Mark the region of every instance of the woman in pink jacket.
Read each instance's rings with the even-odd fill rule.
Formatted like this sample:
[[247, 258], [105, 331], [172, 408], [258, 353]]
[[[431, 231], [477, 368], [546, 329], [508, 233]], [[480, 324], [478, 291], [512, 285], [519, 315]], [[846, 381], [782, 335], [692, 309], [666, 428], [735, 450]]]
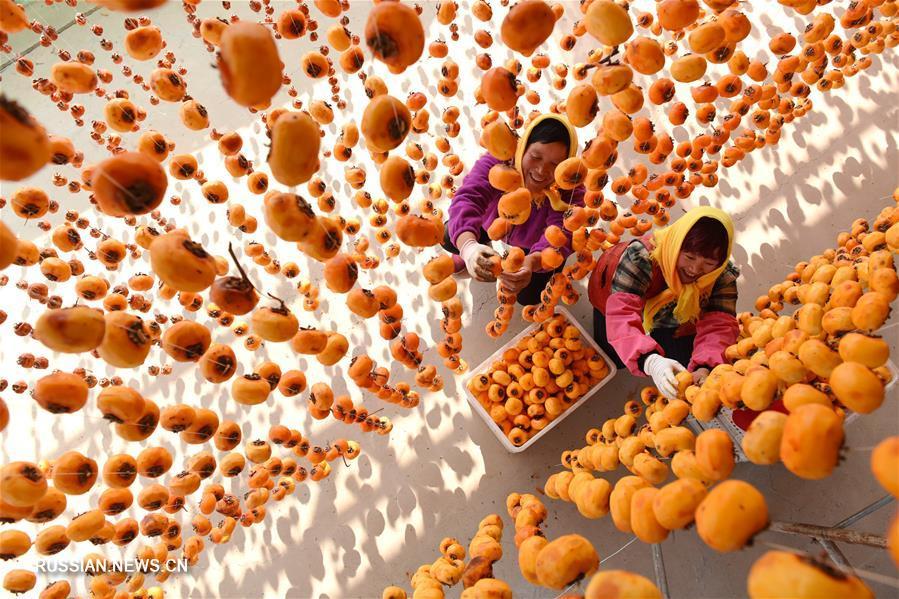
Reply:
[[702, 207], [691, 210], [669, 226], [637, 240], [622, 243], [606, 251], [600, 258], [588, 284], [589, 297], [594, 309], [594, 337], [619, 367], [626, 366], [634, 375], [651, 377], [656, 387], [667, 397], [676, 397], [677, 383], [674, 375], [686, 369], [693, 373], [695, 382], [700, 383], [709, 373], [710, 369], [724, 361], [724, 350], [736, 341], [739, 328], [736, 318], [737, 282], [739, 272], [729, 259], [733, 243], [733, 224], [728, 214], [715, 208]]
[[[550, 244], [543, 233], [551, 224], [560, 227], [568, 238], [568, 243], [558, 249], [566, 259], [572, 252], [570, 235], [562, 225], [565, 212], [572, 206], [583, 206], [584, 186], [569, 191], [555, 188], [554, 172], [559, 163], [575, 155], [578, 149], [576, 132], [563, 116], [552, 114], [543, 114], [534, 119], [520, 138], [513, 165], [521, 173], [524, 184], [534, 198], [529, 218], [524, 224], [513, 226], [502, 241], [524, 250], [527, 255], [521, 271], [500, 274], [500, 282], [508, 290], [517, 294], [517, 302], [523, 305], [532, 305], [540, 302], [540, 294], [553, 273], [542, 269], [540, 252]], [[495, 255], [486, 231], [498, 216], [498, 205], [503, 192], [491, 185], [488, 177], [490, 169], [501, 161], [488, 153], [477, 160], [452, 199], [443, 247], [452, 254], [458, 272], [468, 272], [476, 281], [491, 282], [496, 280], [490, 269], [490, 258]]]

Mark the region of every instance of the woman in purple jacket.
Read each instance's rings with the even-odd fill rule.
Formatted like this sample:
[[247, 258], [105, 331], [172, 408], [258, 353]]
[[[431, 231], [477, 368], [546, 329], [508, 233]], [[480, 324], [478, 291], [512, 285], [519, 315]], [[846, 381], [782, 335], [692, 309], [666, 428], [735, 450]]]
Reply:
[[[534, 200], [530, 216], [524, 224], [512, 227], [503, 240], [508, 244], [522, 248], [527, 255], [522, 269], [513, 273], [502, 273], [499, 277], [501, 286], [516, 294], [521, 305], [539, 304], [541, 293], [554, 271], [542, 271], [540, 252], [550, 244], [543, 233], [551, 224], [560, 227], [568, 237], [568, 244], [558, 249], [566, 259], [572, 253], [570, 233], [563, 228], [564, 213], [571, 206], [583, 206], [583, 185], [569, 191], [556, 189], [553, 172], [559, 163], [575, 155], [578, 149], [576, 132], [563, 116], [544, 114], [534, 119], [520, 139], [514, 162]], [[475, 164], [452, 199], [443, 247], [453, 254], [457, 272], [467, 271], [476, 281], [489, 282], [496, 281], [490, 269], [490, 258], [495, 255], [486, 231], [498, 216], [498, 204], [503, 192], [490, 184], [488, 177], [490, 168], [501, 161], [489, 154], [484, 154]]]

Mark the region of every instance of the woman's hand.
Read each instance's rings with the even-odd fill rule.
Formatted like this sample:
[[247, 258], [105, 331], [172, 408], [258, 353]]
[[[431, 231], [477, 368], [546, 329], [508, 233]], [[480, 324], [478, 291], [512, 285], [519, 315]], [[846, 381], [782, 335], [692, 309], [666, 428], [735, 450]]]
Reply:
[[708, 377], [710, 373], [709, 368], [701, 367], [696, 369], [692, 372], [694, 384], [698, 386], [703, 384]]
[[[529, 284], [536, 266], [535, 255], [531, 253], [524, 261], [522, 268], [515, 272], [509, 273], [502, 272], [499, 276], [500, 284], [508, 292], [517, 294]], [[536, 257], [539, 258], [539, 253]]]
[[686, 369], [676, 360], [663, 357], [655, 352], [647, 357], [644, 363], [644, 371], [653, 381], [657, 389], [666, 397], [671, 399], [677, 398], [677, 394], [678, 384], [676, 378], [676, 374]]
[[512, 273], [502, 272], [499, 277], [500, 284], [507, 292], [517, 294], [529, 284], [532, 276], [532, 271], [526, 263], [520, 270]]

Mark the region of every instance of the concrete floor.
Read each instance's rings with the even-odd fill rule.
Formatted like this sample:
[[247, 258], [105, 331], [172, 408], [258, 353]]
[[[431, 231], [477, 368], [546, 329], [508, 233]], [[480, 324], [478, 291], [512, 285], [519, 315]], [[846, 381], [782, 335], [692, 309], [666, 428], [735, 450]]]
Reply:
[[[263, 437], [272, 423], [285, 423], [319, 442], [347, 435], [360, 440], [364, 454], [347, 469], [340, 465], [326, 482], [302, 485], [294, 496], [271, 508], [266, 526], [238, 532], [230, 545], [210, 549], [192, 574], [175, 576], [164, 586], [176, 597], [376, 597], [389, 583], [408, 587], [408, 577], [421, 564], [435, 560], [441, 538], [454, 535], [467, 544], [480, 519], [489, 513], [504, 514], [504, 500], [508, 492], [534, 492], [557, 467], [562, 450], [582, 445], [584, 431], [614, 415], [647, 381], [623, 373], [531, 450], [517, 456], [506, 453], [466, 401], [460, 379], [440, 368], [447, 384], [442, 392], [427, 394], [417, 410], [405, 411], [366, 395], [366, 407], [383, 410], [396, 424], [389, 438], [361, 434], [333, 421], [313, 421], [303, 408], [304, 399], [273, 396], [266, 404], [250, 408], [230, 402], [227, 390], [204, 383], [192, 369], [176, 363], [171, 377], [154, 379], [141, 369], [128, 374], [66, 356], [52, 359], [51, 369], [87, 365], [99, 376], [120, 375], [162, 406], [177, 400], [210, 407], [243, 424], [244, 439]], [[793, 264], [833, 245], [836, 234], [857, 217], [874, 217], [899, 181], [899, 60], [890, 53], [836, 94], [814, 97], [816, 110], [786, 131], [778, 147], [757, 152], [723, 175], [721, 185], [691, 198], [683, 207], [709, 203], [733, 213], [739, 235], [733, 258], [742, 270], [739, 309], [750, 309], [756, 297], [789, 272]], [[849, 426], [845, 461], [832, 477], [820, 482], [800, 481], [781, 467], [738, 466], [734, 474], [763, 490], [773, 519], [832, 525], [884, 495], [868, 471], [868, 448], [899, 429], [896, 387], [877, 415], [863, 418]], [[99, 460], [110, 452], [139, 450], [116, 437], [94, 411], [54, 417], [33, 407], [27, 397], [5, 392], [15, 425], [0, 435], [1, 461], [49, 458], [75, 448]], [[727, 597], [744, 595], [747, 569], [772, 543], [814, 550], [804, 539], [765, 532], [750, 549], [727, 555], [714, 554], [691, 530], [674, 534], [662, 544], [672, 597]], [[188, 75], [189, 92], [207, 106], [216, 129], [239, 129], [248, 141], [246, 155], [263, 167], [265, 152], [259, 121], [225, 97], [202, 44], [191, 36], [178, 2], [151, 13]], [[173, 182], [169, 192], [183, 197], [180, 207], [165, 205], [164, 213], [214, 252], [223, 254], [228, 240], [262, 240], [283, 261], [298, 260], [303, 278], [318, 279], [321, 271], [261, 227], [252, 237], [227, 226], [224, 206], [208, 207], [194, 182]], [[586, 522], [571, 504], [549, 501], [548, 536], [578, 531], [592, 540], [608, 568], [626, 569], [652, 577], [651, 549], [638, 541], [609, 558], [632, 538], [615, 530], [609, 518]], [[400, 257], [361, 277], [361, 285], [413, 283], [401, 297], [407, 330], [416, 330], [431, 347], [440, 339], [439, 308], [426, 299], [419, 267], [434, 253], [405, 251]], [[215, 146], [207, 137], [182, 128], [173, 105], [149, 106], [148, 95], [129, 84], [136, 102], [149, 110], [145, 128], [157, 128], [177, 143], [176, 152], [196, 152], [207, 177], [227, 181], [233, 197], [261, 220], [259, 201], [223, 171]], [[323, 289], [321, 309], [312, 315], [297, 309], [302, 324], [338, 329], [351, 339], [351, 353], [365, 351], [392, 369], [391, 381], [412, 380], [412, 374], [390, 360], [388, 348], [371, 324], [346, 315], [342, 300]], [[105, 154], [47, 100], [30, 89], [30, 81], [7, 69], [2, 74], [2, 92], [24, 103], [50, 130], [71, 136], [89, 164]], [[474, 366], [497, 348], [482, 332], [493, 310], [493, 287], [465, 282], [459, 287], [466, 309], [463, 357]], [[237, 348], [245, 370], [267, 358], [306, 372], [310, 382], [322, 380], [360, 400], [359, 390], [345, 382], [345, 362], [327, 369], [272, 343], [256, 354]], [[12, 287], [17, 280], [39, 281], [40, 272], [12, 267], [10, 285], [0, 289], [0, 303], [10, 315], [0, 332], [8, 340], [13, 322], [36, 319], [42, 309]], [[429, 58], [399, 78], [388, 77], [382, 65], [364, 67], [388, 80], [392, 93], [401, 98], [424, 82], [432, 98], [439, 61]], [[773, 2], [771, 11], [745, 4], [757, 28], [748, 42], [755, 52], [780, 25], [801, 32], [802, 20], [785, 16]], [[510, 526], [503, 544], [506, 556], [494, 569], [522, 597], [553, 597], [552, 593], [530, 586], [519, 576]], [[300, 55], [314, 45], [306, 39], [280, 46], [302, 101], [326, 94], [325, 83], [311, 84], [296, 69]], [[86, 47], [96, 51], [99, 64], [118, 74], [112, 88], [125, 82], [85, 26], [67, 29], [55, 45], [73, 52]], [[15, 364], [15, 356], [26, 350], [43, 356], [43, 347], [31, 340], [15, 338], [17, 344], [0, 344], [0, 374], [12, 380], [37, 378]], [[843, 546], [848, 559], [860, 569], [895, 577], [896, 571], [883, 551]], [[88, 210], [87, 195], [52, 189], [46, 171], [26, 182], [46, 187], [63, 207], [51, 220], [57, 225], [67, 209]], [[341, 165], [333, 163], [325, 175], [339, 201], [339, 214], [364, 214], [350, 205]], [[461, 41], [452, 48], [463, 74], [462, 93], [472, 93], [474, 49]], [[71, 8], [30, 3], [30, 15], [60, 27], [71, 18]], [[98, 11], [88, 21], [103, 25], [105, 38], [122, 39], [121, 16]], [[296, 299], [291, 286], [254, 268], [250, 274], [276, 296]], [[355, 119], [366, 102], [359, 79], [341, 84]], [[198, 451], [160, 430], [149, 442], [170, 448], [180, 459]], [[858, 529], [882, 534], [896, 504], [856, 523]], [[456, 152], [470, 165], [480, 153], [472, 133], [451, 141]], [[461, 94], [453, 103], [463, 108], [463, 131], [475, 131], [483, 109], [463, 103]], [[433, 19], [433, 5], [422, 2], [429, 39], [449, 33]], [[25, 238], [40, 238], [37, 228], [3, 213], [3, 219]], [[29, 55], [43, 77], [56, 59], [40, 47]], [[352, 3], [350, 30], [361, 31], [368, 3]], [[577, 2], [565, 2], [566, 15], [556, 29], [556, 38], [577, 18]], [[591, 310], [585, 298], [570, 309], [589, 331]], [[120, 223], [90, 214], [104, 230], [128, 239]], [[461, 1], [459, 25], [463, 36], [478, 27]], [[377, 194], [376, 171], [359, 149], [352, 162], [368, 165], [370, 191]], [[98, 497], [98, 491], [70, 501], [70, 514], [79, 513]], [[230, 14], [215, 2], [200, 4], [200, 17]], [[439, 99], [431, 105], [433, 133], [439, 132], [439, 114], [450, 102]], [[574, 57], [562, 58], [554, 43], [548, 51], [555, 61], [577, 62], [586, 52], [581, 43]], [[14, 48], [25, 48], [37, 39], [27, 32], [12, 37]], [[149, 269], [145, 257], [123, 267], [123, 275]], [[99, 98], [79, 98], [94, 116], [103, 108]], [[0, 565], [0, 574], [19, 564], [33, 564], [33, 555]], [[899, 335], [895, 327], [886, 332], [894, 352], [899, 350]], [[872, 583], [870, 587], [882, 596], [895, 596], [895, 589]], [[181, 307], [160, 301], [159, 311], [175, 315]], [[234, 2], [234, 11], [248, 19], [252, 14], [245, 4]], [[137, 72], [147, 74], [153, 66], [126, 60]], [[234, 336], [219, 328], [213, 340], [229, 342]], [[332, 144], [338, 127], [329, 126], [324, 146]], [[544, 108], [549, 98], [545, 79], [539, 86]], [[3, 183], [0, 191], [6, 198], [19, 186]], [[437, 353], [429, 348], [424, 361], [439, 364]], [[59, 286], [66, 301], [72, 298], [70, 283]], [[508, 337], [525, 326], [516, 316]], [[166, 360], [156, 349], [147, 364]], [[134, 144], [138, 134], [126, 134], [124, 145]], [[57, 170], [70, 177], [78, 175], [68, 166]], [[415, 141], [432, 147], [432, 140], [420, 135]], [[290, 101], [283, 89], [275, 104]], [[294, 2], [274, 2], [277, 12]], [[496, 26], [504, 11], [496, 5]], [[78, 547], [73, 556], [94, 548]]]

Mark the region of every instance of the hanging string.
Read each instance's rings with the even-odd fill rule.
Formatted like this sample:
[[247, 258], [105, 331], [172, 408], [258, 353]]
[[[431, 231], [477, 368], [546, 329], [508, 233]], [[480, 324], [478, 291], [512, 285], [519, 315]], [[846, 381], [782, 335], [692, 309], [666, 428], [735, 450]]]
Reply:
[[558, 599], [564, 595], [571, 589], [575, 586], [580, 583], [580, 580], [577, 580], [569, 585], [568, 587], [563, 590], [557, 595], [552, 599]]
[[[9, 59], [0, 66], [0, 73], [19, 60], [39, 47], [44, 46], [38, 41], [27, 48], [22, 52], [18, 54], [17, 58]], [[58, 29], [56, 34], [60, 34], [76, 24], [76, 19], [73, 19]], [[103, 7], [95, 5], [82, 14], [85, 18], [91, 15]], [[37, 3], [33, 3], [27, 8], [39, 13], [38, 8], [41, 4]], [[52, 39], [47, 35], [50, 46], [56, 49]], [[31, 30], [29, 26], [29, 32]]]
[[639, 539], [635, 536], [621, 547], [617, 550], [605, 558], [600, 561], [600, 566], [608, 560], [614, 557]]
[[[180, 435], [206, 438], [211, 441], [214, 435], [206, 435], [202, 433], [198, 433], [185, 430], [174, 433]], [[83, 412], [81, 416], [87, 420], [95, 421], [110, 422], [102, 417], [97, 417], [91, 416]], [[116, 424], [142, 426], [139, 419], [134, 421], [124, 421]], [[188, 348], [174, 344], [167, 344], [171, 347], [188, 352]], [[231, 366], [228, 364], [213, 359], [212, 363], [221, 366]], [[121, 325], [112, 325], [124, 330], [129, 330], [128, 327]], [[369, 413], [370, 416], [383, 410], [383, 407], [378, 410]], [[155, 432], [158, 421], [157, 422], [153, 432]]]
[[[375, 37], [379, 39], [381, 38], [381, 31], [378, 26], [377, 19], [373, 19], [368, 22], [374, 27], [375, 33]], [[401, 120], [397, 111], [396, 106], [394, 102], [390, 102], [390, 105], [393, 112], [395, 122], [399, 122]]]

